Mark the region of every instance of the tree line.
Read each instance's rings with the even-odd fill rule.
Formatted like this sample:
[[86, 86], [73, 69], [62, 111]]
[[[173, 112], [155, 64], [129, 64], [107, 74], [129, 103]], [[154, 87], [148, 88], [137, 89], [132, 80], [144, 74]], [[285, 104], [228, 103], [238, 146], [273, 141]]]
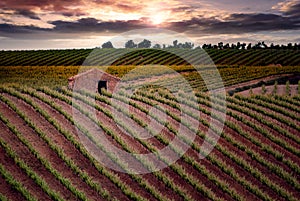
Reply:
[[[132, 40], [128, 40], [123, 47], [128, 48], [150, 48], [159, 49], [174, 48], [195, 49], [199, 48], [206, 49], [235, 49], [239, 50], [240, 49], [244, 50], [257, 49], [275, 49], [296, 50], [300, 50], [300, 43], [288, 43], [287, 45], [281, 44], [276, 44], [272, 43], [268, 46], [264, 41], [253, 44], [251, 43], [243, 43], [239, 42], [230, 44], [228, 43], [219, 42], [218, 44], [204, 44], [201, 46], [195, 46], [193, 43], [189, 42], [180, 43], [178, 40], [174, 40], [172, 45], [162, 44], [163, 45], [155, 43], [157, 44], [152, 45], [152, 41], [145, 39], [144, 40], [138, 43], [136, 43]], [[100, 46], [103, 48], [114, 48], [113, 43], [109, 41], [104, 43]]]

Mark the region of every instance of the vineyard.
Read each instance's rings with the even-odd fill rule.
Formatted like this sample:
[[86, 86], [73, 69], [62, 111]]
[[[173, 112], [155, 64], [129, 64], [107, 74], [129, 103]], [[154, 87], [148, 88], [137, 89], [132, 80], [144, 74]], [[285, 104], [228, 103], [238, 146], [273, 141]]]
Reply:
[[[79, 66], [83, 64], [91, 66], [100, 66], [109, 64], [118, 65], [144, 65], [149, 64], [172, 65], [185, 65], [189, 63], [180, 59], [177, 55], [181, 55], [193, 59], [204, 53], [202, 49], [198, 49], [188, 50], [176, 48], [174, 49], [138, 49], [134, 50], [130, 49], [120, 49], [108, 48], [106, 49], [89, 49], [67, 50], [46, 50], [24, 51], [0, 51], [0, 66]], [[226, 49], [222, 50], [214, 49], [205, 50], [214, 63], [221, 66], [232, 65], [255, 66], [275, 65], [290, 66], [300, 66], [300, 50], [280, 50], [268, 49], [246, 50], [242, 50]], [[88, 62], [84, 60], [89, 56]]]
[[[199, 130], [191, 130], [197, 134], [188, 151], [175, 163], [160, 171], [142, 175], [120, 173], [107, 168], [93, 158], [82, 145], [77, 135], [75, 123], [72, 117], [72, 98], [74, 94], [79, 102], [92, 106], [97, 110], [97, 117], [101, 122], [88, 115], [89, 120], [104, 129], [108, 139], [121, 148], [131, 153], [154, 152], [169, 144], [170, 140], [176, 135], [178, 124], [180, 120], [180, 104], [168, 96], [166, 91], [156, 88], [152, 88], [135, 94], [129, 103], [123, 100], [125, 96], [112, 97], [109, 92], [95, 96], [95, 105], [87, 100], [94, 94], [70, 91], [64, 86], [59, 91], [46, 87], [31, 88], [14, 85], [1, 87], [0, 115], [2, 132], [0, 141], [1, 147], [1, 186], [0, 191], [2, 198], [17, 200], [27, 199], [32, 200], [73, 200], [77, 199], [84, 200], [114, 199], [123, 200], [184, 200], [296, 200], [300, 199], [299, 168], [300, 163], [299, 156], [300, 152], [299, 141], [300, 122], [299, 115], [299, 96], [294, 97], [257, 95], [249, 97], [237, 96], [227, 98], [227, 116], [224, 129], [219, 140], [214, 149], [205, 159], [200, 160], [198, 155], [210, 123], [211, 101], [218, 103], [217, 110], [223, 111], [221, 98], [217, 96], [212, 99], [205, 93], [198, 92], [195, 99], [186, 98], [184, 94], [179, 94], [180, 98], [185, 102], [187, 107], [194, 109], [199, 108], [201, 119], [193, 113], [188, 114], [190, 121], [200, 121]], [[148, 139], [131, 138], [120, 130], [119, 126], [130, 132], [129, 126], [119, 122], [118, 126], [110, 121], [112, 117], [111, 108], [121, 109], [122, 104], [129, 104], [130, 110], [124, 113], [141, 127], [145, 127], [149, 121], [154, 121], [158, 124], [166, 125], [154, 115], [149, 115], [149, 108], [155, 105], [165, 109], [168, 116], [168, 124], [160, 134]], [[107, 153], [101, 157], [114, 161], [114, 157]], [[146, 169], [149, 165], [146, 161], [138, 161]], [[220, 121], [219, 115], [212, 115], [213, 120]], [[75, 107], [78, 112], [85, 114], [81, 107]], [[126, 166], [125, 162], [117, 161], [120, 167]], [[80, 126], [80, 132], [86, 132], [87, 128]], [[119, 104], [115, 104], [113, 98], [117, 100]], [[190, 129], [186, 122], [185, 129]]]
[[[300, 51], [292, 50], [218, 50], [212, 49], [206, 50], [217, 67], [227, 93], [226, 100], [218, 91], [220, 84], [216, 78], [215, 71], [210, 65], [203, 65], [208, 59], [198, 60], [194, 58], [202, 58], [197, 49], [190, 51], [187, 56], [183, 50], [177, 49], [166, 51], [154, 49], [131, 51], [124, 49], [100, 49], [95, 51], [81, 50], [12, 51], [0, 51], [0, 200], [221, 200], [263, 200], [267, 201], [280, 200], [300, 200], [300, 64]], [[133, 86], [145, 81], [147, 85], [131, 94], [124, 87], [118, 95], [103, 89], [101, 94], [85, 90], [72, 90], [67, 87], [69, 77], [89, 68], [98, 68], [120, 78], [131, 73], [125, 80]], [[131, 154], [130, 158], [123, 159], [108, 150], [96, 138], [101, 130], [104, 134], [106, 140], [119, 149]], [[157, 167], [153, 159], [146, 160], [139, 156], [151, 152], [160, 158], [160, 164], [167, 167], [157, 171], [152, 171]], [[167, 65], [171, 70], [160, 70], [150, 65], [142, 71], [132, 71], [138, 66], [145, 66], [149, 64]], [[169, 155], [180, 156], [177, 161], [169, 165], [170, 157], [156, 154], [169, 146]], [[191, 86], [194, 96], [189, 96], [186, 92], [181, 90], [182, 78]], [[189, 146], [182, 156], [182, 148], [171, 143], [176, 137]], [[197, 72], [188, 62], [176, 55], [183, 55], [198, 64]], [[131, 164], [149, 173], [143, 174], [135, 174], [130, 171]], [[214, 147], [208, 155], [202, 148], [203, 143]], [[179, 134], [181, 130], [195, 135], [195, 139]], [[141, 137], [145, 130], [151, 137]], [[77, 115], [82, 116], [82, 122], [77, 122]], [[107, 67], [102, 66], [112, 61], [111, 66]], [[85, 147], [90, 143], [92, 150]], [[96, 113], [91, 115], [90, 108]], [[116, 119], [115, 114], [123, 118]], [[226, 114], [225, 120], [221, 115]], [[219, 125], [225, 126], [220, 130]], [[163, 87], [157, 87], [164, 83]]]
[[[22, 85], [35, 87], [36, 86], [49, 86], [52, 88], [66, 86], [68, 78], [74, 76], [80, 71], [90, 67], [69, 66], [28, 66], [24, 67], [20, 66], [0, 66], [0, 84], [15, 83]], [[218, 67], [218, 71], [223, 80], [225, 86], [229, 86], [252, 80], [274, 75], [295, 74], [300, 74], [300, 68], [297, 66], [286, 66], [282, 67], [278, 66], [228, 66], [226, 67]], [[169, 70], [164, 72], [158, 71], [151, 67], [146, 73], [153, 74], [150, 76], [159, 76], [157, 82], [164, 82], [166, 86], [176, 88], [176, 84], [180, 84], [178, 78], [184, 77], [196, 91], [201, 91], [205, 90], [206, 86], [201, 76], [199, 76], [199, 72], [208, 75], [216, 73], [216, 70], [207, 68], [199, 68], [197, 72], [193, 67], [187, 66], [169, 66], [169, 68], [179, 73], [171, 78], [172, 80], [168, 79], [170, 72]], [[118, 77], [123, 78], [123, 76], [131, 72], [136, 67], [131, 65], [132, 66], [110, 66], [106, 69], [102, 67], [91, 67], [92, 68], [98, 68]], [[135, 75], [134, 73], [133, 78], [138, 77], [143, 75]], [[210, 80], [213, 86], [214, 80]], [[151, 83], [155, 85], [155, 82]]]

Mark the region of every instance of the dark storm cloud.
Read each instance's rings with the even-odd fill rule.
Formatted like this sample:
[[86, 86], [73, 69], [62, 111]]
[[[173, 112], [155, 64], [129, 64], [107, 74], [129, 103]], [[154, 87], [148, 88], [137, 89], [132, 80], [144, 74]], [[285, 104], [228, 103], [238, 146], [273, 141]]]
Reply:
[[300, 20], [296, 18], [288, 16], [284, 16], [273, 14], [231, 14], [229, 17], [222, 21], [218, 19], [214, 18], [206, 18], [200, 17], [189, 20], [178, 22], [170, 23], [169, 27], [177, 31], [183, 32], [184, 31], [188, 31], [192, 33], [196, 33], [200, 31], [207, 33], [232, 34], [239, 33], [247, 33], [263, 31], [293, 30], [300, 29]]

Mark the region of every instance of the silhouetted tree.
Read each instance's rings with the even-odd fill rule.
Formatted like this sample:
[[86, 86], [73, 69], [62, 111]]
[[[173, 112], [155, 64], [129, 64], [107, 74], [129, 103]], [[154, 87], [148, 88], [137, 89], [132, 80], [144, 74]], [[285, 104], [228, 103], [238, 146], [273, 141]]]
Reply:
[[264, 40], [261, 44], [262, 48], [266, 48], [265, 49], [269, 47], [265, 44]]
[[236, 49], [240, 49], [241, 47], [241, 43], [239, 42], [237, 42]]
[[156, 44], [152, 47], [156, 49], [161, 49], [161, 45], [160, 44]]
[[151, 46], [151, 41], [150, 41], [146, 39], [145, 39], [139, 43], [138, 44], [138, 48], [150, 48]]
[[184, 42], [186, 43], [182, 44], [182, 48], [191, 49], [194, 47], [194, 44], [190, 42]]
[[111, 42], [109, 41], [107, 42], [106, 42], [102, 44], [102, 48], [114, 48]]
[[281, 49], [287, 49], [287, 46], [286, 46], [282, 44], [281, 47]]
[[[289, 43], [286, 45], [283, 44], [279, 45], [280, 44], [275, 45], [272, 42], [269, 47], [264, 41], [260, 42], [260, 41], [253, 45], [249, 42], [248, 44], [239, 42], [230, 44], [228, 43], [224, 44], [223, 42], [220, 42], [216, 44], [205, 44], [205, 42], [202, 46], [198, 46], [195, 48], [210, 49], [236, 49], [240, 50], [241, 49], [243, 50], [248, 49], [246, 50], [255, 49], [275, 49], [296, 50], [300, 50], [300, 43]], [[189, 42], [180, 43], [178, 40], [174, 40], [171, 44], [156, 44], [151, 47], [156, 49], [167, 48], [181, 48], [192, 49], [195, 47], [193, 43]], [[137, 44], [132, 40], [128, 40], [125, 44], [125, 48], [150, 48], [151, 46], [151, 42], [150, 40], [144, 39], [144, 40]], [[114, 48], [111, 42], [109, 41], [102, 44], [102, 48]]]
[[241, 46], [244, 51], [246, 48], [246, 43], [242, 43]]
[[230, 47], [229, 43], [227, 43], [224, 45], [224, 49], [229, 49]]
[[223, 49], [223, 42], [219, 42], [218, 44], [218, 48], [221, 49]]
[[252, 48], [252, 44], [250, 42], [247, 46], [247, 50], [250, 50]]
[[137, 43], [136, 45], [133, 40], [130, 40], [125, 43], [125, 48], [136, 48], [137, 47]]
[[176, 48], [178, 47], [178, 40], [174, 40], [176, 41], [173, 41], [173, 47]]

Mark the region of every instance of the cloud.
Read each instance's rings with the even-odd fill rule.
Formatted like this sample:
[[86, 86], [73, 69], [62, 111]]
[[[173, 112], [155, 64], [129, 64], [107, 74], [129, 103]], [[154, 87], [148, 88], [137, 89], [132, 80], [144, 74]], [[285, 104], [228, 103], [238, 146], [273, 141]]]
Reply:
[[125, 2], [121, 3], [123, 2], [114, 4], [114, 7], [121, 11], [129, 12], [134, 11], [141, 10], [143, 7], [144, 6], [140, 4], [138, 5], [134, 5], [134, 4], [132, 5]]
[[16, 14], [22, 15], [26, 17], [28, 17], [32, 19], [39, 19], [34, 12], [35, 10], [44, 11], [58, 13], [72, 15], [77, 15], [85, 12], [78, 8], [76, 7], [84, 5], [82, 0], [69, 0], [65, 1], [55, 0], [28, 0], [24, 1], [14, 0], [1, 0], [0, 5], [0, 9], [8, 10], [14, 10]]
[[28, 37], [30, 38], [34, 37], [38, 35], [41, 37], [45, 36], [45, 38], [49, 37], [56, 38], [52, 36], [57, 36], [61, 37], [61, 35], [70, 36], [70, 34], [75, 35], [97, 33], [120, 33], [131, 30], [145, 28], [152, 28], [144, 22], [148, 19], [143, 18], [139, 20], [117, 21], [110, 21], [106, 22], [100, 21], [94, 18], [84, 18], [73, 22], [69, 21], [60, 21], [62, 20], [50, 22], [49, 23], [55, 26], [52, 28], [42, 28], [35, 26], [23, 26], [10, 24], [6, 23], [0, 24], [0, 36], [3, 36], [13, 38], [24, 38]]
[[84, 18], [74, 22], [62, 21], [58, 21], [50, 22], [51, 24], [55, 26], [52, 31], [54, 32], [67, 33], [72, 33], [95, 32], [99, 33], [104, 32], [109, 32], [118, 33], [123, 32], [134, 29], [147, 28], [151, 27], [149, 25], [145, 24], [144, 19], [136, 20], [120, 21], [122, 20], [102, 22], [94, 18]]
[[29, 10], [16, 10], [14, 14], [19, 15], [21, 15], [28, 18], [36, 20], [40, 20], [40, 19], [37, 15], [37, 14]]
[[52, 11], [69, 8], [73, 6], [79, 6], [83, 4], [82, 1], [83, 0], [69, 0], [65, 1], [55, 0], [41, 0], [43, 1], [37, 0], [28, 0], [24, 1], [14, 0], [2, 0], [0, 4], [0, 8], [9, 9], [19, 9], [30, 10], [36, 8], [38, 8], [42, 10], [47, 10]]
[[[138, 0], [131, 3], [126, 0], [113, 1], [105, 0], [96, 0], [92, 1], [78, 0], [69, 0], [65, 1], [55, 0], [45, 0], [41, 1], [35, 0], [20, 1], [16, 0], [2, 0], [0, 3], [0, 10], [12, 11], [12, 13], [7, 12], [2, 15], [18, 15], [35, 20], [46, 23], [44, 17], [40, 10], [46, 10], [53, 14], [60, 14], [66, 18], [55, 18], [47, 22], [49, 26], [42, 26], [50, 28], [40, 28], [38, 24], [32, 25], [32, 21], [25, 23], [14, 23], [13, 19], [8, 18], [5, 22], [3, 19], [0, 25], [0, 36], [14, 37], [14, 35], [20, 36], [21, 34], [25, 34], [24, 38], [29, 37], [29, 33], [50, 35], [61, 34], [59, 35], [94, 33], [120, 33], [131, 30], [145, 28], [151, 28], [151, 16], [143, 17], [126, 19], [106, 20], [98, 20], [102, 17], [90, 17], [89, 10], [83, 10], [87, 7], [99, 6], [99, 10], [104, 9], [101, 5], [107, 6], [117, 13], [114, 9], [122, 10], [127, 13], [138, 10], [144, 7]], [[300, 30], [300, 1], [291, 0], [277, 5], [276, 8], [281, 12], [276, 14], [268, 13], [242, 13], [222, 14], [220, 10], [218, 16], [216, 11], [207, 11], [210, 15], [206, 15], [203, 10], [197, 11], [202, 7], [198, 3], [196, 8], [189, 5], [194, 2], [190, 0], [188, 5], [174, 3], [168, 8], [166, 3], [159, 4], [163, 13], [166, 10], [171, 12], [172, 16], [176, 16], [172, 21], [162, 23], [161, 28], [169, 29], [194, 35], [205, 34], [231, 34], [252, 33], [264, 31], [295, 30]], [[185, 13], [177, 16], [176, 13]], [[192, 16], [187, 18], [184, 16]], [[191, 12], [191, 15], [186, 14]]]
[[[185, 32], [189, 34], [232, 34], [251, 33], [263, 31], [294, 30], [300, 29], [300, 19], [295, 19], [292, 17], [273, 14], [244, 14], [241, 13], [237, 14], [232, 14], [222, 20], [212, 17], [210, 18], [206, 18], [202, 16], [188, 20], [166, 23], [164, 28], [170, 29], [179, 32]], [[92, 33], [120, 33], [131, 30], [145, 28], [149, 28], [153, 27], [149, 22], [149, 18], [142, 18], [138, 20], [131, 20], [101, 21], [94, 18], [82, 18], [76, 21], [65, 21], [59, 20], [57, 21], [47, 22], [53, 26], [53, 28], [41, 28], [34, 26], [20, 26], [9, 24], [0, 24], [0, 35], [4, 35], [7, 36], [7, 33], [14, 34], [41, 33], [39, 32], [53, 34], [57, 33], [62, 34], [75, 33], [73, 34]]]
[[292, 17], [284, 16], [273, 14], [240, 14], [232, 14], [228, 17], [222, 20], [214, 18], [208, 18], [200, 17], [178, 22], [169, 23], [169, 28], [182, 32], [186, 31], [190, 33], [207, 33], [230, 34], [249, 33], [263, 31], [293, 30], [300, 29], [300, 20]]
[[272, 7], [273, 10], [276, 10], [282, 13], [283, 15], [293, 17], [300, 17], [300, 0], [287, 0], [283, 2], [281, 2]]
[[41, 31], [49, 31], [52, 29], [47, 29], [34, 26], [21, 26], [9, 24], [0, 24], [0, 33], [4, 34], [2, 35], [9, 34], [30, 34]]
[[284, 13], [285, 15], [299, 18], [300, 16], [300, 2], [298, 1], [299, 2], [291, 5], [290, 5]]

